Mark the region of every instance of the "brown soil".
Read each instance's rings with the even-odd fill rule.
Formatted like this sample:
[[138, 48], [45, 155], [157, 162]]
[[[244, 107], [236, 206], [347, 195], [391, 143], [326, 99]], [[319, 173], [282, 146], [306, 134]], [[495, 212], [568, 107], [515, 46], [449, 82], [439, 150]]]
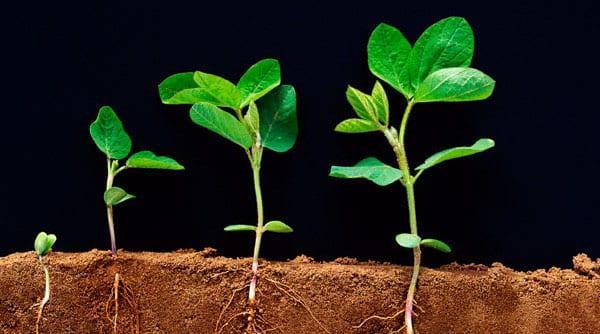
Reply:
[[[51, 280], [51, 299], [44, 311], [40, 333], [111, 333], [112, 329], [106, 310], [114, 282], [114, 274], [118, 271], [135, 297], [130, 297], [137, 310], [121, 298], [118, 333], [136, 333], [135, 320], [140, 320], [140, 333], [212, 333], [222, 308], [231, 297], [234, 290], [243, 288], [248, 282], [250, 263], [248, 259], [232, 259], [214, 256], [213, 250], [166, 253], [137, 253], [121, 252], [117, 260], [110, 259], [109, 252], [95, 250], [85, 253], [51, 253], [48, 257]], [[525, 273], [514, 271], [498, 263], [491, 266], [451, 264], [437, 269], [423, 269], [416, 301], [422, 310], [415, 321], [419, 334], [452, 333], [600, 333], [600, 259], [594, 262], [584, 255], [578, 255], [574, 260], [574, 270], [549, 269]], [[410, 272], [409, 268], [392, 265], [361, 263], [347, 259], [326, 263], [318, 263], [306, 256], [287, 262], [262, 262], [258, 298], [260, 314], [277, 329], [269, 333], [321, 333], [325, 332], [297, 302], [268, 279], [286, 284], [300, 295], [315, 316], [332, 333], [387, 333], [400, 327], [402, 318], [391, 321], [369, 321], [359, 330], [351, 328], [372, 314], [391, 315], [401, 308]], [[0, 259], [0, 333], [33, 333], [37, 309], [31, 307], [43, 296], [43, 274], [34, 254], [30, 252], [13, 254]], [[246, 309], [247, 290], [240, 290], [224, 316], [225, 320]], [[243, 333], [245, 317], [237, 317], [222, 333]]]

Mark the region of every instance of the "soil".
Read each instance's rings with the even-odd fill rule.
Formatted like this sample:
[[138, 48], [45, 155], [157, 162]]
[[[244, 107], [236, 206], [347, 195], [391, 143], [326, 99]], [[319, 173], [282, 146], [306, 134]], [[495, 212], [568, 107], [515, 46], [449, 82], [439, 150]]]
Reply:
[[[243, 289], [249, 279], [250, 260], [246, 259], [233, 259], [216, 256], [214, 250], [208, 249], [200, 252], [189, 250], [170, 253], [142, 253], [120, 252], [118, 259], [112, 259], [109, 252], [94, 250], [83, 253], [52, 253], [47, 257], [51, 278], [51, 298], [45, 309], [40, 333], [112, 333], [112, 324], [108, 318], [113, 310], [110, 301], [115, 273], [119, 273], [132, 294], [128, 303], [123, 296], [119, 308], [119, 333], [214, 333], [219, 314], [235, 290], [239, 290], [220, 324], [246, 308], [247, 289]], [[600, 333], [600, 260], [593, 261], [584, 255], [577, 255], [572, 270], [551, 269], [520, 273], [497, 263], [491, 266], [450, 264], [437, 269], [423, 269], [417, 294], [418, 306], [422, 309], [415, 321], [419, 334], [484, 333], [583, 333], [587, 334]], [[401, 326], [402, 317], [386, 321], [372, 320], [359, 329], [352, 328], [369, 316], [376, 314], [384, 316], [396, 313], [401, 308], [411, 268], [387, 264], [363, 263], [347, 258], [325, 264], [304, 256], [288, 262], [261, 262], [258, 303], [261, 314], [274, 330], [268, 333], [326, 333], [304, 308], [288, 294], [292, 292], [272, 282], [282, 282], [298, 294], [317, 319], [333, 334], [348, 333], [387, 333]], [[0, 333], [33, 333], [37, 309], [31, 307], [43, 296], [43, 272], [33, 252], [14, 254], [0, 258]], [[223, 333], [242, 333], [246, 319], [240, 316], [223, 328]], [[134, 324], [137, 318], [140, 329]]]

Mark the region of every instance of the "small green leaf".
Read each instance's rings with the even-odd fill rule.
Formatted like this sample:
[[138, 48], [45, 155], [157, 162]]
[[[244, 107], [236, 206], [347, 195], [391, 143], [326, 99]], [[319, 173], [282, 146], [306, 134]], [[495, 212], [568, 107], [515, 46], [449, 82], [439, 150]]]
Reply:
[[449, 253], [452, 251], [451, 250], [450, 246], [443, 242], [439, 240], [433, 239], [424, 239], [419, 243], [423, 246], [429, 247], [435, 249], [444, 253]]
[[97, 147], [111, 159], [123, 159], [130, 153], [132, 143], [129, 136], [124, 129], [121, 122], [111, 107], [107, 106], [104, 106], [100, 108], [97, 118], [90, 126], [90, 134]]
[[391, 85], [394, 88], [406, 96], [412, 95], [413, 90], [408, 77], [405, 66], [409, 58], [411, 50], [411, 45], [401, 32], [397, 29], [381, 22], [372, 33], [369, 39], [367, 48], [368, 56], [368, 64], [371, 72], [377, 77]]
[[286, 152], [294, 146], [298, 133], [298, 129], [296, 109], [296, 95], [294, 87], [290, 85], [283, 85], [276, 88], [266, 95], [261, 99], [257, 101], [260, 119], [259, 123], [262, 146], [279, 153]]
[[389, 102], [383, 86], [377, 81], [375, 84], [371, 95], [373, 99], [379, 121], [386, 125], [388, 124], [389, 116]]
[[181, 165], [175, 160], [169, 157], [163, 156], [156, 156], [153, 152], [149, 151], [140, 151], [130, 156], [126, 162], [126, 166], [130, 168], [160, 169], [171, 170], [181, 170], [186, 169]]
[[348, 119], [341, 122], [335, 127], [335, 131], [343, 133], [362, 133], [376, 131], [379, 129], [378, 125], [371, 121], [363, 119], [354, 118], [352, 119]]
[[36, 237], [34, 243], [34, 248], [38, 256], [44, 256], [49, 252], [50, 252], [53, 246], [57, 239], [55, 234], [47, 234], [44, 232], [40, 232]]
[[474, 49], [474, 41], [473, 32], [469, 24], [464, 18], [458, 17], [450, 17], [441, 20], [426, 29], [415, 43], [407, 63], [407, 67], [412, 86], [416, 88], [420, 86], [424, 79], [432, 73], [442, 68], [455, 67], [465, 67], [470, 65]]
[[364, 178], [369, 180], [380, 186], [386, 186], [400, 179], [402, 176], [402, 171], [387, 165], [375, 158], [370, 157], [362, 160], [352, 167], [336, 166], [332, 166], [329, 175], [338, 178]]
[[472, 145], [467, 147], [457, 147], [451, 148], [438, 152], [426, 159], [424, 163], [415, 168], [417, 170], [421, 170], [430, 168], [438, 164], [447, 160], [459, 158], [472, 155], [478, 153], [482, 152], [494, 147], [495, 143], [492, 139], [484, 138], [485, 139], [480, 139]]
[[183, 73], [179, 73], [169, 76], [160, 83], [158, 88], [161, 101], [166, 104], [193, 104], [201, 102], [212, 102], [214, 99], [194, 81], [194, 72], [185, 72]]
[[222, 107], [229, 107], [234, 109], [238, 109], [241, 103], [241, 96], [240, 92], [234, 84], [224, 78], [211, 74], [205, 73], [197, 70], [194, 74], [193, 78], [199, 88], [201, 88], [203, 92], [207, 94], [206, 99], [202, 102], [207, 102]]
[[131, 199], [135, 198], [135, 196], [127, 193], [125, 190], [119, 187], [111, 187], [104, 192], [104, 201], [106, 205], [116, 205]]
[[264, 225], [263, 230], [263, 231], [267, 231], [277, 233], [292, 233], [293, 229], [291, 227], [280, 221], [271, 221]]
[[256, 226], [250, 225], [236, 224], [238, 225], [230, 225], [225, 227], [224, 230], [225, 231], [229, 232], [246, 231], [256, 231]]
[[248, 125], [249, 129], [252, 133], [255, 133], [259, 131], [259, 123], [260, 125], [258, 110], [256, 104], [252, 101], [250, 101], [248, 108], [245, 115], [244, 116], [245, 123]]
[[231, 114], [211, 104], [202, 102], [203, 103], [194, 104], [190, 110], [190, 116], [193, 122], [214, 132], [224, 137], [246, 149], [251, 147], [253, 143], [252, 138], [244, 124], [243, 124]]
[[373, 121], [377, 120], [376, 107], [372, 97], [350, 86], [348, 86], [346, 93], [347, 100], [351, 105], [358, 116], [364, 119]]
[[263, 59], [250, 67], [239, 80], [237, 87], [241, 94], [242, 99], [240, 108], [245, 107], [251, 101], [255, 101], [257, 100], [279, 85], [281, 81], [280, 66], [278, 61], [274, 59]]
[[447, 68], [441, 69], [433, 73], [424, 80], [415, 93], [415, 102], [457, 102], [482, 100], [488, 98], [494, 90], [495, 82], [492, 78], [477, 69], [469, 68]]
[[407, 233], [404, 233], [396, 235], [395, 239], [397, 243], [401, 246], [405, 248], [409, 248], [411, 249], [416, 247], [420, 244], [421, 240], [421, 239], [418, 235], [414, 234]]

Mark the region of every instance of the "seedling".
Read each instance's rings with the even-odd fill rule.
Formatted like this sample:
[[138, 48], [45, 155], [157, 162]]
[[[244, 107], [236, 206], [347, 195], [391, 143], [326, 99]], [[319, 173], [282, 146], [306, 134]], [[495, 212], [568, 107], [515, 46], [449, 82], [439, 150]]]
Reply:
[[47, 265], [44, 262], [44, 257], [51, 251], [53, 246], [57, 239], [54, 234], [47, 234], [44, 232], [40, 232], [37, 236], [34, 242], [34, 248], [37, 255], [38, 256], [38, 260], [42, 267], [44, 272], [45, 280], [45, 289], [44, 295], [41, 301], [38, 305], [38, 310], [35, 328], [36, 330], [36, 334], [39, 334], [40, 323], [42, 318], [43, 309], [50, 299], [50, 277]]
[[[412, 319], [414, 300], [421, 262], [421, 246], [428, 247], [447, 253], [452, 250], [447, 244], [435, 239], [422, 239], [418, 233], [414, 186], [419, 177], [428, 169], [445, 161], [479, 153], [494, 147], [494, 141], [490, 139], [480, 139], [470, 146], [450, 148], [434, 154], [411, 171], [405, 146], [405, 136], [408, 120], [413, 107], [419, 103], [476, 101], [488, 98], [496, 85], [493, 79], [479, 70], [470, 67], [474, 46], [473, 32], [467, 21], [459, 17], [449, 17], [438, 22], [428, 28], [412, 46], [398, 29], [383, 23], [377, 26], [370, 36], [367, 48], [369, 69], [372, 73], [404, 96], [407, 102], [398, 130], [389, 123], [389, 103], [383, 87], [377, 80], [370, 95], [349, 86], [346, 92], [347, 99], [358, 116], [341, 122], [336, 126], [335, 131], [345, 133], [362, 133], [379, 131], [384, 135], [394, 152], [398, 168], [389, 166], [375, 158], [369, 157], [350, 167], [332, 166], [330, 176], [341, 178], [365, 178], [381, 186], [388, 185], [398, 181], [404, 186], [407, 196], [410, 232], [396, 235], [396, 241], [400, 246], [413, 249], [413, 271], [404, 309], [406, 333], [414, 333]], [[403, 312], [399, 312], [388, 319], [394, 318]]]
[[125, 158], [130, 154], [132, 143], [130, 138], [119, 119], [111, 107], [107, 106], [101, 107], [97, 118], [90, 126], [90, 134], [97, 147], [106, 155], [107, 163], [107, 175], [105, 191], [103, 197], [106, 205], [111, 245], [112, 256], [117, 256], [117, 251], [113, 215], [113, 207], [135, 197], [119, 187], [113, 186], [115, 176], [125, 170], [130, 168], [151, 169], [178, 170], [184, 170], [183, 166], [173, 159], [165, 156], [158, 156], [150, 151], [141, 151], [134, 154], [129, 157], [121, 167], [120, 160]]
[[[255, 308], [259, 256], [262, 237], [265, 232], [286, 233], [293, 232], [292, 228], [281, 221], [275, 220], [264, 223], [263, 203], [260, 182], [260, 172], [264, 148], [279, 153], [286, 152], [294, 146], [298, 132], [296, 112], [296, 96], [294, 88], [290, 85], [280, 85], [281, 79], [279, 62], [274, 59], [264, 59], [251, 66], [242, 76], [236, 84], [218, 76], [198, 71], [175, 74], [165, 79], [159, 86], [159, 95], [164, 104], [191, 104], [190, 117], [193, 122], [218, 134], [241, 147], [247, 156], [252, 170], [257, 210], [257, 225], [228, 225], [224, 231], [255, 231], [255, 239], [252, 266], [252, 277], [249, 287], [248, 302], [251, 310]], [[255, 314], [251, 311], [249, 325]], [[226, 111], [222, 108], [230, 109], [231, 113]]]

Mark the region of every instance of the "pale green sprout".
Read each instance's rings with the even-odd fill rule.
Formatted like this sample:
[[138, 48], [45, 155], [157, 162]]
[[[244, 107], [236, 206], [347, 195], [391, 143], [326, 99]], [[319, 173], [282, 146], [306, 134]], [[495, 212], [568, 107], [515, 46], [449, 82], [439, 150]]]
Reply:
[[255, 299], [259, 256], [262, 236], [265, 232], [292, 233], [293, 229], [278, 219], [264, 223], [263, 201], [260, 183], [260, 172], [264, 148], [279, 153], [286, 152], [294, 146], [298, 131], [296, 111], [296, 94], [292, 85], [281, 85], [281, 74], [279, 62], [274, 59], [264, 59], [249, 67], [236, 84], [219, 76], [199, 71], [174, 74], [162, 81], [159, 86], [159, 95], [164, 104], [192, 104], [189, 114], [193, 122], [218, 134], [242, 148], [248, 158], [252, 170], [257, 210], [257, 225], [228, 225], [224, 231], [253, 231], [255, 235], [252, 269], [253, 276], [249, 288], [249, 305], [255, 305]]
[[49, 271], [47, 266], [44, 262], [44, 258], [51, 250], [57, 239], [54, 234], [47, 234], [44, 232], [40, 232], [36, 237], [34, 243], [34, 249], [38, 257], [38, 260], [41, 265], [43, 269], [45, 280], [44, 295], [42, 299], [38, 304], [38, 311], [37, 315], [35, 328], [36, 334], [39, 334], [40, 325], [42, 317], [43, 310], [45, 306], [50, 300], [50, 278]]
[[[113, 207], [135, 197], [119, 187], [113, 186], [115, 176], [124, 170], [132, 168], [147, 169], [184, 170], [183, 166], [173, 159], [165, 156], [158, 156], [150, 151], [140, 151], [129, 156], [131, 150], [132, 143], [120, 120], [112, 108], [108, 106], [104, 106], [100, 108], [97, 118], [90, 126], [90, 134], [97, 147], [106, 155], [107, 171], [106, 185], [103, 197], [106, 206], [110, 237], [111, 241], [111, 251], [113, 256], [117, 256], [117, 250], [113, 214]], [[126, 158], [128, 155], [129, 157], [122, 166], [119, 161]]]
[[[398, 129], [391, 125], [389, 119], [389, 102], [383, 86], [377, 80], [371, 93], [367, 94], [349, 86], [345, 96], [358, 117], [344, 120], [336, 126], [335, 131], [346, 133], [382, 132], [395, 153], [397, 168], [390, 166], [373, 157], [369, 157], [350, 167], [332, 166], [330, 176], [340, 178], [365, 178], [381, 186], [389, 185], [398, 181], [404, 186], [407, 196], [410, 233], [399, 233], [395, 239], [400, 246], [414, 250], [413, 272], [407, 295], [404, 312], [406, 333], [414, 334], [412, 319], [414, 299], [421, 261], [421, 246], [429, 247], [448, 254], [452, 249], [445, 243], [435, 239], [423, 239], [418, 235], [414, 185], [424, 171], [447, 160], [459, 158], [486, 151], [494, 146], [494, 140], [485, 138], [477, 140], [473, 145], [446, 149], [431, 156], [411, 172], [404, 142], [408, 120], [413, 107], [419, 103], [476, 101], [486, 99], [492, 94], [495, 84], [493, 79], [479, 70], [470, 67], [474, 46], [473, 32], [465, 19], [458, 17], [449, 17], [438, 22], [428, 28], [412, 46], [398, 29], [383, 23], [377, 26], [370, 36], [367, 48], [369, 69], [378, 78], [388, 84], [406, 98], [407, 103]], [[360, 327], [368, 320], [381, 318], [373, 315], [356, 327]], [[398, 316], [400, 312], [390, 318]]]

